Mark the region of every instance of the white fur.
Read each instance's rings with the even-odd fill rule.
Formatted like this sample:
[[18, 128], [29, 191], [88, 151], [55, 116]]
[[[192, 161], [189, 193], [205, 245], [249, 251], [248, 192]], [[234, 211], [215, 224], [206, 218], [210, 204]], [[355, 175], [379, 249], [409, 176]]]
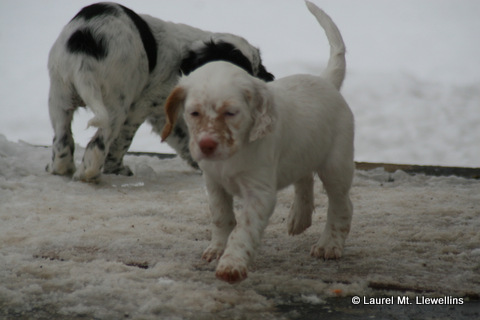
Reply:
[[[204, 251], [203, 258], [209, 261], [220, 257], [216, 272], [218, 278], [232, 283], [246, 279], [248, 265], [260, 244], [262, 234], [274, 209], [277, 190], [295, 184], [295, 198], [288, 220], [288, 233], [296, 236], [311, 225], [311, 216], [314, 208], [313, 193], [313, 174], [318, 173], [325, 187], [329, 200], [328, 216], [324, 232], [311, 251], [312, 256], [323, 258], [340, 258], [349, 229], [353, 210], [349, 195], [354, 170], [353, 153], [354, 124], [353, 115], [339, 91], [345, 73], [344, 44], [338, 29], [328, 16], [314, 5], [307, 2], [308, 7], [325, 30], [332, 48], [330, 60], [323, 78], [309, 75], [294, 75], [269, 83], [254, 78], [232, 64], [221, 62], [213, 62], [198, 69], [189, 76], [182, 78], [178, 86], [173, 92], [166, 106], [169, 121], [175, 121], [174, 111], [184, 107], [184, 116], [190, 132], [190, 148], [192, 155], [204, 172], [208, 192], [213, 225], [211, 245]], [[232, 196], [239, 196], [243, 201], [241, 212], [235, 217], [232, 204]]]

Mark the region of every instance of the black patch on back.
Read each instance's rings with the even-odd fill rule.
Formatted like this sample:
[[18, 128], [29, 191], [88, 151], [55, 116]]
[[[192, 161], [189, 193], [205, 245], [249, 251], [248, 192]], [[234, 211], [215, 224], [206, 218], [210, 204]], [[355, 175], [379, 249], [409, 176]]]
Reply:
[[257, 77], [267, 82], [269, 82], [275, 80], [275, 78], [273, 74], [269, 73], [266, 69], [263, 64], [260, 64], [259, 69], [259, 71]]
[[123, 10], [129, 17], [134, 23], [140, 35], [144, 48], [146, 52], [149, 64], [149, 71], [152, 72], [156, 65], [157, 61], [157, 44], [152, 32], [149, 26], [140, 16], [130, 9], [120, 5]]
[[117, 11], [115, 7], [111, 5], [104, 3], [98, 3], [87, 6], [80, 10], [77, 14], [72, 20], [78, 19], [82, 18], [86, 20], [86, 21], [98, 16], [105, 15], [117, 15]]
[[183, 74], [187, 75], [207, 63], [215, 61], [226, 61], [232, 63], [248, 72], [251, 75], [266, 81], [270, 81], [274, 80], [274, 76], [266, 71], [265, 66], [260, 65], [259, 75], [254, 75], [252, 66], [250, 61], [243, 53], [230, 43], [222, 41], [216, 42], [212, 40], [209, 42], [205, 42], [205, 46], [196, 51], [190, 50], [182, 60], [180, 70]]
[[[157, 64], [157, 43], [149, 26], [142, 18], [129, 8], [117, 4], [132, 21], [135, 25], [140, 35], [144, 48], [146, 52], [149, 64], [149, 71], [152, 72]], [[97, 3], [83, 8], [72, 20], [83, 18], [86, 21], [99, 16], [109, 15], [118, 16], [119, 12], [117, 7], [115, 5], [104, 3]], [[75, 50], [75, 52], [82, 52], [91, 55], [91, 53], [95, 51], [93, 46], [90, 50]], [[83, 46], [79, 44], [74, 45], [74, 48], [86, 49], [86, 47], [92, 44], [91, 40], [90, 43]], [[107, 52], [104, 40], [101, 44], [97, 41], [97, 50], [100, 45], [103, 45], [105, 56]], [[93, 35], [89, 38], [93, 39]]]
[[187, 75], [198, 68], [210, 62], [217, 61], [225, 61], [230, 62], [245, 70], [250, 74], [253, 75], [253, 70], [250, 62], [248, 58], [244, 56], [242, 52], [233, 45], [229, 43], [221, 41], [216, 43], [212, 40], [209, 42], [205, 42], [203, 47], [197, 51], [191, 50], [187, 53], [187, 56], [182, 59], [180, 69], [183, 74]]
[[77, 54], [83, 54], [91, 56], [98, 60], [104, 59], [108, 53], [105, 39], [100, 35], [94, 36], [90, 29], [86, 28], [78, 30], [71, 35], [67, 42], [67, 48], [70, 53]]

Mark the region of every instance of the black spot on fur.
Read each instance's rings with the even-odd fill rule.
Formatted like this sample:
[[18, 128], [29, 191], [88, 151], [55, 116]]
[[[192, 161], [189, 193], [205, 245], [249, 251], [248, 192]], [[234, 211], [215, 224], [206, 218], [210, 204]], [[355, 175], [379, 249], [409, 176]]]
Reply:
[[115, 157], [109, 153], [106, 158], [106, 162], [110, 162], [112, 163], [119, 164], [122, 162], [120, 161]]
[[77, 14], [72, 20], [74, 20], [82, 18], [85, 20], [89, 20], [95, 17], [103, 15], [116, 15], [117, 11], [115, 7], [111, 5], [104, 3], [96, 3], [98, 4], [93, 4], [89, 6], [87, 6], [80, 10]]
[[68, 147], [70, 150], [70, 152], [73, 156], [74, 149], [74, 145], [73, 140], [70, 135], [64, 134], [60, 139], [60, 144], [64, 149], [64, 147]]
[[[157, 43], [150, 28], [146, 22], [132, 10], [121, 5], [118, 5], [123, 11], [132, 21], [135, 25], [140, 35], [148, 60], [150, 73], [154, 69], [157, 63]], [[87, 21], [93, 18], [105, 15], [109, 15], [118, 16], [119, 12], [117, 7], [115, 5], [104, 3], [97, 3], [83, 8], [72, 20], [74, 20], [82, 18]]]
[[130, 18], [134, 23], [138, 30], [145, 50], [146, 52], [149, 63], [149, 71], [152, 72], [156, 66], [157, 60], [157, 44], [152, 32], [148, 24], [138, 15], [130, 9], [120, 5], [123, 10]]
[[247, 57], [233, 45], [229, 43], [221, 41], [216, 43], [212, 40], [209, 42], [205, 42], [205, 46], [198, 50], [190, 50], [187, 55], [182, 60], [180, 68], [182, 73], [186, 75], [209, 62], [218, 61], [228, 61], [240, 67], [245, 70], [250, 74], [253, 75], [253, 69], [251, 63]]
[[275, 80], [275, 78], [273, 74], [269, 73], [266, 69], [263, 64], [260, 64], [259, 69], [259, 71], [257, 77], [267, 82], [269, 82]]
[[93, 57], [98, 60], [104, 59], [108, 55], [105, 39], [100, 35], [94, 36], [89, 28], [83, 28], [78, 30], [71, 35], [67, 42], [67, 48], [70, 53], [75, 54], [85, 54]]
[[174, 135], [180, 138], [181, 139], [182, 139], [186, 138], [186, 134], [180, 127], [176, 126], [174, 130]]
[[[109, 171], [112, 170], [112, 171], [119, 170], [118, 168], [123, 167], [122, 166], [122, 161], [121, 157], [119, 160], [118, 158], [113, 156], [110, 154], [108, 154], [105, 161], [107, 163], [107, 167], [110, 168]], [[116, 168], [118, 169], [110, 169], [112, 168]], [[111, 172], [114, 173], [116, 172]]]
[[88, 144], [87, 148], [91, 149], [95, 147], [95, 146], [98, 147], [99, 150], [104, 151], [105, 151], [105, 145], [102, 137], [98, 136], [99, 137], [95, 137], [97, 138]]

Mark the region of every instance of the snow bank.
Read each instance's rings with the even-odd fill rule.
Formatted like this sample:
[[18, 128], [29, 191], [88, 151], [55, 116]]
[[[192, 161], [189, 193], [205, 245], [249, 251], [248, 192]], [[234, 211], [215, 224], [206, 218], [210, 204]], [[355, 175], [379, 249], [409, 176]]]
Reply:
[[[316, 0], [316, 4], [325, 9], [339, 26], [347, 47], [347, 76], [342, 92], [356, 115], [356, 160], [361, 161], [480, 167], [480, 152], [478, 146], [480, 135], [480, 42], [473, 40], [479, 38], [480, 22], [480, 2], [476, 0], [436, 0], [433, 6], [431, 1], [409, 0], [389, 2], [382, 0], [357, 1], [353, 0], [330, 1]], [[35, 144], [50, 145], [53, 137], [47, 108], [49, 81], [46, 67], [48, 52], [63, 26], [84, 6], [91, 4], [93, 0], [60, 1], [56, 0], [0, 1], [0, 21], [2, 52], [0, 56], [0, 97], [0, 133], [13, 141], [23, 140]], [[121, 3], [140, 13], [147, 13], [165, 20], [189, 24], [207, 30], [228, 32], [240, 35], [261, 48], [264, 64], [277, 78], [298, 73], [320, 74], [328, 59], [328, 44], [323, 32], [301, 1], [275, 0], [251, 0], [235, 1], [213, 0], [190, 0], [187, 5], [177, 0], [150, 1], [146, 0], [122, 0]], [[140, 128], [130, 150], [160, 152], [173, 152], [166, 144], [160, 144], [159, 137], [151, 133], [148, 124]], [[73, 129], [76, 142], [85, 147], [95, 130], [84, 130], [92, 115], [82, 111], [75, 115]]]
[[[178, 159], [162, 160], [150, 157], [127, 156], [126, 163], [136, 172], [134, 177], [107, 176], [97, 185], [74, 182], [67, 178], [48, 174], [43, 170], [50, 158], [50, 149], [34, 147], [24, 143], [13, 143], [0, 135], [0, 271], [0, 316], [59, 317], [67, 318], [84, 317], [116, 319], [129, 317], [133, 319], [184, 318], [207, 319], [212, 317], [273, 319], [280, 316], [278, 306], [293, 301], [316, 305], [333, 296], [365, 295], [372, 296], [389, 292], [374, 289], [398, 290], [412, 294], [423, 292], [430, 295], [464, 297], [480, 292], [480, 181], [453, 177], [410, 176], [403, 172], [387, 173], [380, 169], [356, 172], [352, 194], [355, 210], [352, 228], [343, 258], [337, 261], [324, 261], [309, 257], [310, 246], [316, 242], [325, 222], [326, 199], [320, 183], [316, 182], [316, 207], [313, 226], [300, 236], [289, 237], [286, 232], [286, 218], [294, 196], [291, 187], [279, 193], [276, 210], [265, 233], [261, 248], [246, 281], [234, 286], [216, 280], [214, 275], [215, 263], [208, 264], [199, 258], [208, 244], [210, 232], [207, 198], [201, 175]], [[82, 156], [79, 149], [76, 161]]]

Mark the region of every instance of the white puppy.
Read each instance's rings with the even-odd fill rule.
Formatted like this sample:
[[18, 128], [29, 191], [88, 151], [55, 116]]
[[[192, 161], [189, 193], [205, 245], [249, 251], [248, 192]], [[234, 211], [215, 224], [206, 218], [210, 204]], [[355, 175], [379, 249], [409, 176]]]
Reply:
[[[354, 121], [352, 113], [339, 92], [345, 73], [345, 47], [339, 31], [329, 16], [313, 4], [307, 2], [308, 7], [325, 31], [331, 47], [331, 55], [323, 77], [307, 75], [294, 75], [269, 83], [256, 79], [232, 64], [224, 62], [212, 62], [198, 69], [182, 79], [168, 98], [166, 104], [167, 122], [162, 135], [163, 140], [167, 137], [182, 109], [190, 134], [189, 147], [192, 155], [204, 172], [213, 222], [212, 241], [203, 254], [203, 259], [210, 261], [221, 256], [215, 273], [218, 278], [231, 283], [246, 279], [249, 262], [253, 257], [261, 241], [262, 234], [274, 209], [277, 191], [291, 184], [295, 185], [295, 198], [288, 220], [288, 233], [296, 236], [311, 225], [311, 216], [314, 208], [313, 189], [313, 176], [317, 172], [325, 187], [329, 201], [328, 214], [325, 230], [319, 240], [312, 248], [311, 255], [320, 258], [339, 258], [342, 254], [345, 240], [350, 229], [353, 208], [349, 196], [354, 169], [353, 153]], [[243, 207], [240, 213], [234, 216], [232, 196], [239, 196], [243, 201]]]

